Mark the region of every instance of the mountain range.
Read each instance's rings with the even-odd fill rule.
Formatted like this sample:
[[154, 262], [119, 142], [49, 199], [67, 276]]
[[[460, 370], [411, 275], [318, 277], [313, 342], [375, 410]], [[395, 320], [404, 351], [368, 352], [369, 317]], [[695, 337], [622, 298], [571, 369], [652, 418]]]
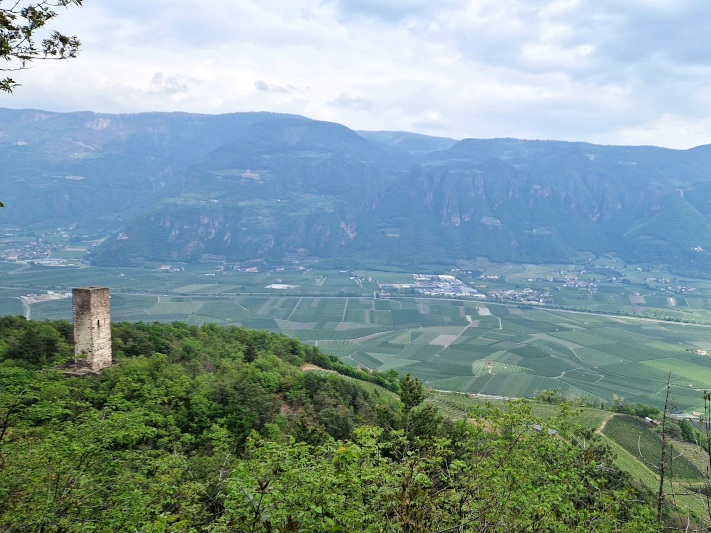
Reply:
[[577, 142], [507, 139], [448, 139], [403, 132], [356, 132], [338, 124], [273, 113], [239, 113], [224, 115], [157, 113], [119, 115], [0, 109], [0, 197], [7, 207], [0, 213], [0, 226], [30, 229], [72, 227], [81, 233], [109, 237], [91, 253], [96, 265], [134, 264], [143, 261], [198, 261], [210, 256], [236, 262], [253, 261], [285, 262], [316, 260], [336, 266], [385, 265], [414, 268], [419, 265], [454, 265], [457, 261], [485, 257], [493, 261], [566, 262], [594, 254], [613, 253], [630, 262], [671, 264], [682, 272], [702, 274], [711, 270], [711, 145], [681, 151], [648, 146], [606, 146]]

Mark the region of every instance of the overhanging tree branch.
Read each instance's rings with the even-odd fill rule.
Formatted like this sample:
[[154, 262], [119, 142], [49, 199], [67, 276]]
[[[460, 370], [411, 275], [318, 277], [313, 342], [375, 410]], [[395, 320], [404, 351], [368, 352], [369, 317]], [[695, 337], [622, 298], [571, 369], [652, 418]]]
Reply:
[[[4, 60], [0, 72], [13, 72], [27, 68], [29, 63], [36, 59], [47, 60], [71, 59], [77, 56], [81, 41], [75, 36], [68, 36], [47, 27], [50, 22], [58, 16], [55, 8], [73, 5], [81, 6], [84, 0], [42, 0], [30, 2], [0, 0], [0, 60]], [[0, 78], [0, 91], [11, 92], [20, 85], [11, 77]]]

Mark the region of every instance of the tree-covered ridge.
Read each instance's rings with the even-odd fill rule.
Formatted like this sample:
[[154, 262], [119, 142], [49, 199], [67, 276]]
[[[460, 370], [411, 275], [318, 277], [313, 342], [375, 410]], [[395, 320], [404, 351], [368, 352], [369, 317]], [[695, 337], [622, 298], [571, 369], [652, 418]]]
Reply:
[[[392, 391], [329, 371], [301, 371], [304, 361], [335, 367], [336, 363], [313, 348], [283, 336], [241, 329], [179, 324], [115, 324], [114, 353], [119, 364], [92, 378], [71, 377], [56, 369], [66, 358], [72, 332], [65, 322], [39, 323], [4, 317], [0, 322], [0, 531], [654, 531], [651, 507], [629, 488], [626, 477], [613, 466], [608, 450], [589, 434], [583, 435], [566, 421], [565, 414], [547, 424], [531, 417], [525, 403], [512, 405], [504, 411], [489, 408], [474, 414], [472, 421], [448, 422], [423, 400], [421, 384], [408, 376], [397, 382], [391, 375], [373, 377], [401, 392], [403, 402]], [[37, 354], [19, 348], [32, 336]], [[547, 427], [555, 427], [559, 435], [548, 435]]]
[[1, 223], [23, 243], [29, 236], [27, 255], [33, 258], [32, 241], [56, 246], [50, 235], [60, 228], [67, 232], [62, 245], [85, 243], [95, 265], [134, 265], [146, 262], [197, 261], [218, 256], [232, 262], [259, 261], [293, 264], [293, 260], [347, 268], [382, 266], [416, 268], [485, 257], [496, 262], [569, 263], [572, 257], [615, 253], [626, 261], [671, 265], [677, 274], [705, 277], [711, 264], [710, 182], [707, 170], [711, 157], [708, 145], [683, 151], [649, 147], [602, 146], [583, 143], [505, 139], [467, 139], [458, 141], [394, 132], [356, 133], [341, 125], [294, 116], [265, 113], [216, 114], [150, 113], [120, 115], [0, 109], [0, 156], [7, 171], [3, 181]]

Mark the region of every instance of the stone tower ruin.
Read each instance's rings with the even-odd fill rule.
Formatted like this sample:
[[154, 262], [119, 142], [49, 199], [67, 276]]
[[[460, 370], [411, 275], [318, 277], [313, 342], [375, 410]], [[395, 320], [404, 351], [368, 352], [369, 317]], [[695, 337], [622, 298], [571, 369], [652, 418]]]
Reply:
[[95, 372], [112, 365], [111, 330], [109, 288], [89, 286], [91, 287], [74, 288], [72, 292], [73, 302], [73, 310], [75, 353], [75, 360], [82, 363], [86, 360], [86, 365]]

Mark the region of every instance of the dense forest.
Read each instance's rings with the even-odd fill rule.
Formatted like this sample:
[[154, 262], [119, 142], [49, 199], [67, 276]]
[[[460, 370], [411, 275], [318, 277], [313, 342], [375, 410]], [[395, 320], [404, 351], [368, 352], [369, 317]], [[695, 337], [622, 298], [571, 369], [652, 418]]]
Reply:
[[513, 402], [502, 410], [488, 405], [461, 422], [446, 420], [426, 399], [426, 391], [418, 380], [394, 373], [372, 374], [349, 367], [315, 349], [283, 335], [210, 325], [120, 323], [113, 325], [114, 366], [97, 375], [79, 377], [65, 371], [72, 359], [72, 328], [69, 322], [31, 322], [19, 317], [0, 317], [0, 530], [13, 532], [208, 531], [220, 532], [355, 531], [428, 532], [503, 531], [657, 531], [654, 505], [613, 463], [609, 450], [595, 435], [572, 424], [564, 406], [556, 419], [539, 420], [531, 416], [527, 402]]

